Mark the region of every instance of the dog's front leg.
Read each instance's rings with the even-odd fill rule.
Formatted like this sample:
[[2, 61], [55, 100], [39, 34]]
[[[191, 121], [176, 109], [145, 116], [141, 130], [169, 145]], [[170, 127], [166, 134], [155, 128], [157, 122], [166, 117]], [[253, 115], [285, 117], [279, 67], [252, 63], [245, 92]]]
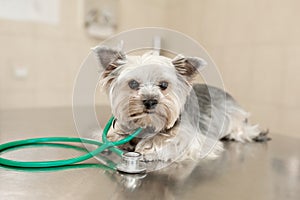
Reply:
[[[117, 130], [113, 130], [113, 131], [110, 130], [107, 137], [108, 140], [113, 142], [118, 141], [123, 139], [127, 136], [129, 135], [122, 134], [122, 132]], [[119, 148], [126, 151], [134, 151], [135, 149], [135, 145], [132, 144], [132, 142], [128, 142], [128, 143], [118, 146], [118, 148]]]
[[149, 138], [146, 138], [140, 141], [137, 145], [135, 149], [135, 151], [141, 153], [143, 156], [144, 161], [148, 162], [153, 161], [170, 161], [174, 160], [179, 153], [179, 149], [178, 146], [180, 145], [176, 138], [168, 135], [160, 134], [158, 134], [153, 137]]

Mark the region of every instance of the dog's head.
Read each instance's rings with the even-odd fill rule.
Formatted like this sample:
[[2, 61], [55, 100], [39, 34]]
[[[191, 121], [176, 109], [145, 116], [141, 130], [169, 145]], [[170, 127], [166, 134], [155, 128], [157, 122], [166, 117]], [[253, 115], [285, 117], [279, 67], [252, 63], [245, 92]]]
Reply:
[[196, 57], [185, 57], [181, 55], [177, 56], [173, 59], [148, 53], [141, 56], [127, 56], [122, 52], [102, 46], [99, 46], [93, 49], [104, 70], [102, 73], [100, 83], [106, 88], [111, 104], [113, 114], [122, 125], [133, 129], [139, 127], [146, 128], [146, 127], [154, 129], [156, 132], [173, 127], [183, 109], [187, 97], [192, 89], [191, 82], [198, 69], [207, 64], [204, 60]]

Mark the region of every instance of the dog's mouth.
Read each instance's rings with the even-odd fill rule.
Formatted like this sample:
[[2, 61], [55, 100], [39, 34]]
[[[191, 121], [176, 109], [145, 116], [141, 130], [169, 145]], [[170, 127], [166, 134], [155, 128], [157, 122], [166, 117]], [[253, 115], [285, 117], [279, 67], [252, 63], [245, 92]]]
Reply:
[[157, 113], [153, 110], [144, 110], [143, 112], [147, 114], [154, 114]]
[[130, 115], [131, 118], [143, 117], [144, 116], [150, 114], [148, 115], [155, 114], [157, 113], [153, 110], [144, 110], [140, 113], [135, 113]]

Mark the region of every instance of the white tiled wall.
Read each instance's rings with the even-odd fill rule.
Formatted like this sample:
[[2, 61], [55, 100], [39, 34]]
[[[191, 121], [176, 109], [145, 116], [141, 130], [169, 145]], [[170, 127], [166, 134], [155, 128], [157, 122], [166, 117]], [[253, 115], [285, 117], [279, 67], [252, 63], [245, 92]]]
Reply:
[[[56, 25], [47, 24], [32, 22], [23, 22], [0, 19], [0, 109], [31, 107], [59, 106], [71, 105], [73, 84], [80, 65], [89, 52], [91, 47], [99, 43], [99, 40], [93, 40], [86, 36], [81, 24], [79, 22], [80, 14], [77, 2], [70, 0], [60, 1], [60, 22]], [[28, 77], [25, 79], [19, 79], [14, 76], [13, 71], [13, 67], [25, 66], [28, 70]]]

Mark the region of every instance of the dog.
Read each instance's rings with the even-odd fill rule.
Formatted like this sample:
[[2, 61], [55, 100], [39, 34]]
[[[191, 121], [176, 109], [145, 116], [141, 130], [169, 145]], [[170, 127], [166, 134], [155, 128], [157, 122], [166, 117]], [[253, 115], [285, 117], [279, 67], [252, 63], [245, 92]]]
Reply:
[[231, 95], [218, 88], [204, 84], [193, 84], [193, 80], [199, 71], [207, 65], [206, 61], [202, 58], [179, 55], [172, 59], [168, 57], [151, 53], [136, 56], [128, 55], [121, 51], [103, 46], [98, 46], [92, 49], [99, 63], [103, 69], [100, 79], [100, 84], [106, 91], [110, 101], [112, 112], [115, 118], [113, 125], [108, 134], [108, 139], [114, 141], [122, 139], [138, 128], [143, 128], [142, 133], [127, 144], [120, 146], [120, 149], [142, 153], [144, 161], [180, 161], [188, 159], [197, 160], [203, 158], [214, 159], [223, 151], [222, 139], [233, 140], [239, 142], [264, 141], [270, 140], [266, 131], [262, 131], [258, 125], [253, 125], [248, 122], [249, 115], [234, 99]]

